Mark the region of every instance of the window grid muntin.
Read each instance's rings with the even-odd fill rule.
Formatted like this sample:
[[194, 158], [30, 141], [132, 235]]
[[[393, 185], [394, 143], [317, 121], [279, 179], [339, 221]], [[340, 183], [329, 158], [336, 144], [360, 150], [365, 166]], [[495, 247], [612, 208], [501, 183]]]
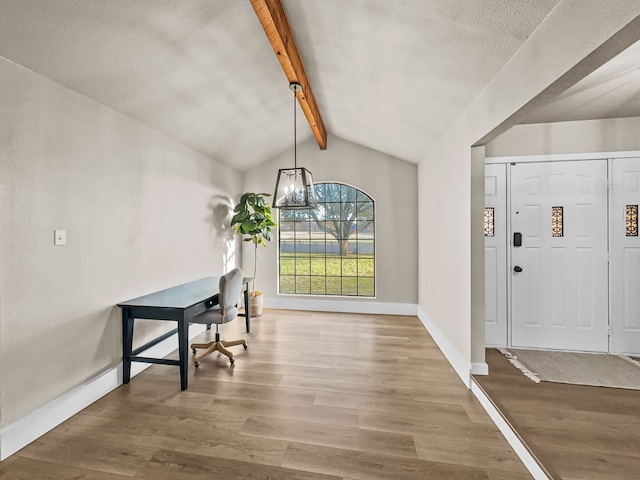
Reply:
[[[345, 228], [340, 229], [338, 239], [324, 229], [318, 227], [309, 210], [281, 210], [279, 226], [279, 293], [284, 294], [294, 294], [344, 296], [375, 297], [375, 202], [368, 195], [354, 187], [336, 183], [317, 183], [318, 205], [338, 210], [341, 221], [346, 213], [352, 221], [352, 233], [345, 233]], [[298, 271], [298, 253], [309, 255], [309, 268], [302, 273]], [[339, 256], [340, 242], [346, 238], [348, 242], [348, 250], [351, 255], [346, 257]], [[319, 258], [313, 254], [320, 255], [324, 264], [324, 275], [315, 273], [319, 262], [313, 262]], [[325, 193], [331, 188], [341, 201], [328, 201]], [[298, 234], [305, 229], [298, 228], [304, 222], [309, 222], [308, 234], [303, 238]], [[293, 261], [294, 266], [292, 274], [283, 270], [283, 266]], [[355, 210], [344, 204], [347, 200], [354, 204]], [[371, 241], [370, 252], [366, 252], [366, 244]], [[329, 267], [330, 259], [334, 259], [333, 268]], [[298, 280], [298, 277], [308, 277], [308, 280]], [[335, 254], [330, 253], [331, 248], [336, 250]], [[334, 271], [337, 264], [338, 270]]]

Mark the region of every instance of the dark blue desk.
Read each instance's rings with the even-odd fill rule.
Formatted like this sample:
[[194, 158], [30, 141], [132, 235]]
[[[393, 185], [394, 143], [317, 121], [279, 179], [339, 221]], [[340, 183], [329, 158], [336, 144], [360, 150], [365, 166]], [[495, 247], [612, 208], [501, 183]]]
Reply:
[[[123, 346], [123, 383], [130, 383], [131, 361], [180, 366], [180, 373], [181, 389], [186, 390], [188, 386], [188, 332], [191, 319], [218, 304], [219, 277], [207, 277], [130, 300], [117, 304], [122, 310]], [[173, 321], [177, 322], [177, 328], [157, 338], [134, 350], [132, 349], [134, 322], [135, 318]], [[179, 360], [175, 360], [137, 356], [141, 353], [177, 332], [178, 336], [178, 342]], [[243, 278], [244, 314], [238, 314], [245, 317], [246, 331], [250, 333], [250, 317], [248, 285], [252, 278]]]

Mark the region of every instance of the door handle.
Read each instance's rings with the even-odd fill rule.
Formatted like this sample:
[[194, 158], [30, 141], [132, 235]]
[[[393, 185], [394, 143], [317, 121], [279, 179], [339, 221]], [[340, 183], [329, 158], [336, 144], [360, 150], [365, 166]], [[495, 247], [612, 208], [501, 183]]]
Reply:
[[514, 271], [517, 273], [519, 273], [523, 271], [523, 270], [520, 266], [516, 265], [514, 268]]

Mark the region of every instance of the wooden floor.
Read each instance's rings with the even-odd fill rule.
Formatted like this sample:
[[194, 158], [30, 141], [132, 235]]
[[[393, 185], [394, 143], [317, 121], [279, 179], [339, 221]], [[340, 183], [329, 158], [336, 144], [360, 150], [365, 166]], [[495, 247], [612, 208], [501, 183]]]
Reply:
[[488, 349], [486, 355], [490, 375], [474, 377], [550, 474], [552, 478], [570, 480], [627, 480], [640, 478], [640, 391], [542, 382], [537, 384], [526, 378], [495, 349]]
[[[470, 479], [515, 480], [531, 478], [470, 391], [465, 388], [416, 317], [327, 314], [271, 310], [253, 321], [247, 352], [236, 346], [236, 366], [230, 369], [226, 360], [217, 353], [203, 360], [199, 369], [190, 368], [190, 388], [180, 392], [177, 367], [153, 366], [0, 464], [1, 479], [155, 479], [194, 479], [349, 480]], [[223, 326], [226, 339], [241, 337], [242, 320]]]

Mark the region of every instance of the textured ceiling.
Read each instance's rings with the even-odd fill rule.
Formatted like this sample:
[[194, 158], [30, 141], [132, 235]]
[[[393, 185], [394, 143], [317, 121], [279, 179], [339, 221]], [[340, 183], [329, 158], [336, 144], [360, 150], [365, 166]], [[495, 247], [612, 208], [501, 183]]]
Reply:
[[565, 121], [590, 120], [596, 119], [640, 116], [640, 41], [630, 47], [601, 67], [525, 118], [521, 123], [543, 123]]
[[[248, 0], [0, 0], [0, 55], [22, 65], [243, 171], [292, 147], [292, 93]], [[551, 10], [559, 0], [283, 0], [328, 133], [412, 162], [418, 162], [437, 138], [476, 97]], [[312, 136], [299, 116], [298, 140]]]

